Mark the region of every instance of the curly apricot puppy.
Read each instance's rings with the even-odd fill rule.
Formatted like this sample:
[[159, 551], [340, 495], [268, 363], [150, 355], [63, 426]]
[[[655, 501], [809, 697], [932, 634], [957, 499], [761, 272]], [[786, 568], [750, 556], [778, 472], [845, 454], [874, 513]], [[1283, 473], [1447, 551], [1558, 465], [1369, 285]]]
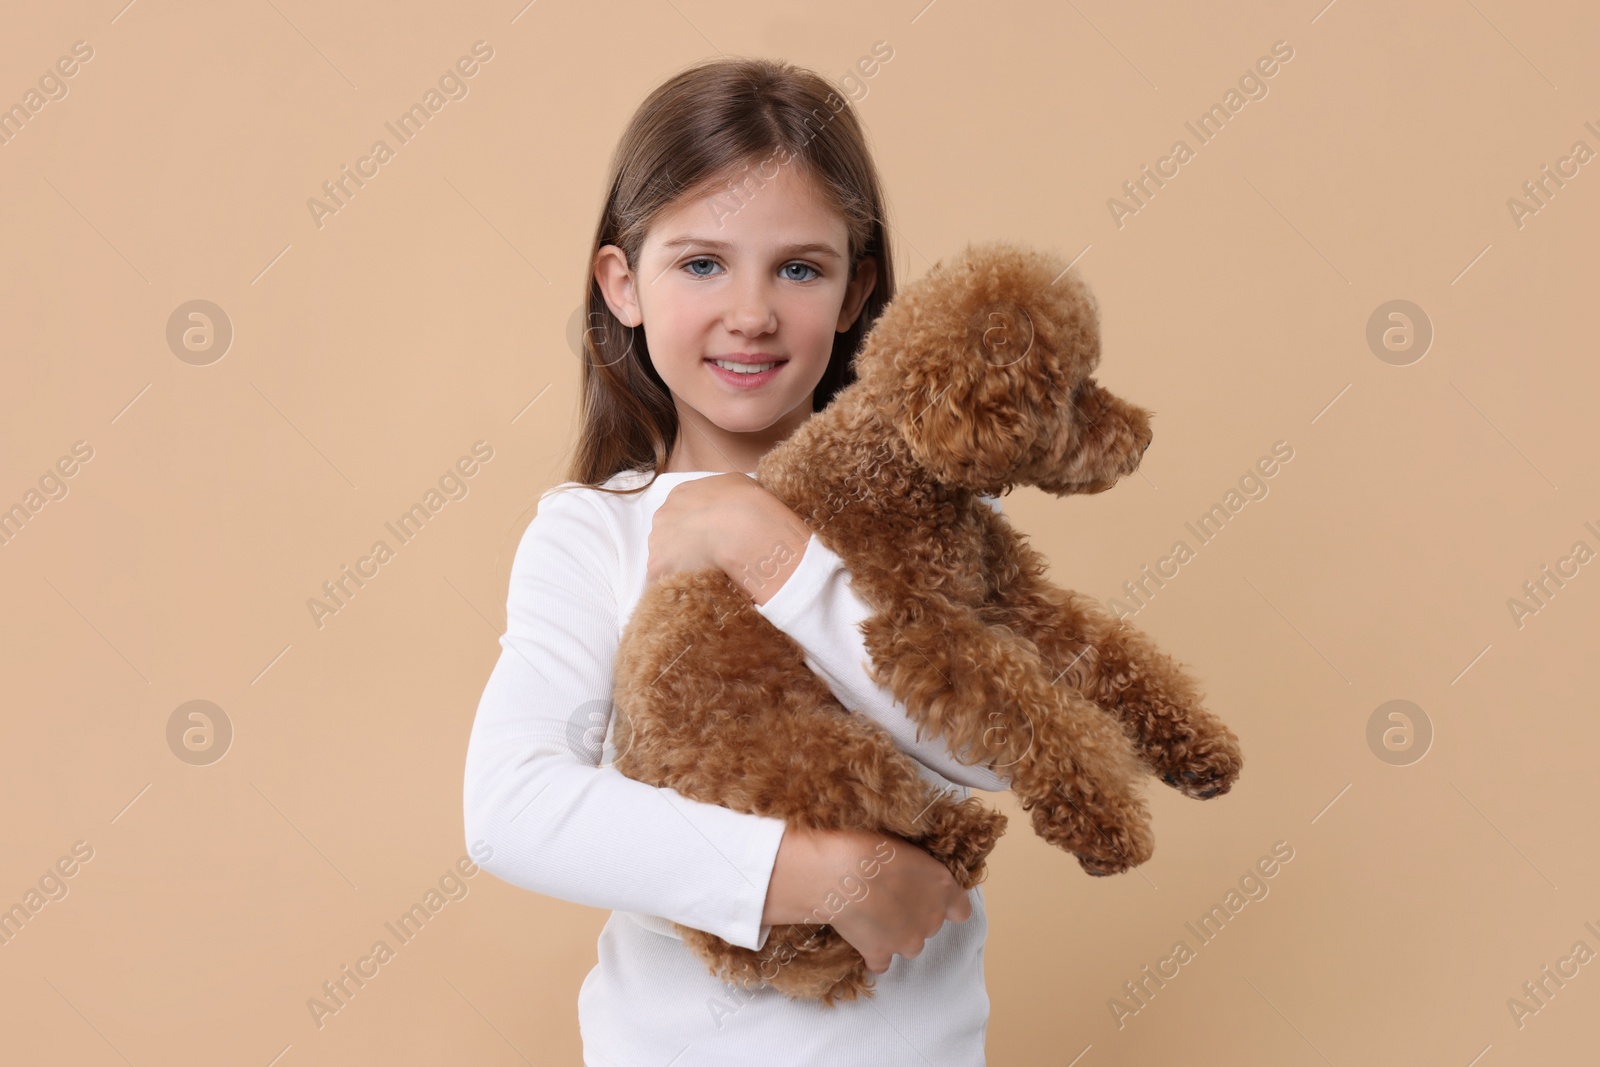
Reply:
[[[794, 510], [850, 568], [854, 589], [877, 613], [861, 623], [876, 679], [964, 763], [985, 765], [1007, 780], [1040, 837], [1075, 855], [1088, 874], [1124, 872], [1150, 858], [1154, 840], [1140, 786], [1151, 771], [1192, 798], [1226, 793], [1243, 767], [1237, 737], [1206, 709], [1197, 683], [1147, 636], [1085, 596], [1049, 583], [1046, 560], [979, 497], [1030, 484], [1054, 495], [1099, 493], [1135, 470], [1152, 439], [1149, 413], [1107, 392], [1090, 377], [1101, 355], [1096, 305], [1084, 282], [1053, 256], [996, 242], [972, 247], [904, 289], [881, 313], [856, 358], [858, 379], [760, 460], [757, 480]], [[709, 570], [669, 575], [646, 590], [622, 635], [615, 666], [616, 768], [630, 777], [736, 810], [784, 818], [795, 827], [892, 831], [946, 862], [964, 889], [977, 884], [1007, 820], [972, 797], [960, 803], [928, 783], [876, 723], [848, 712], [805, 664], [802, 649], [765, 619], [726, 573]], [[864, 959], [827, 924], [776, 926], [759, 954], [678, 924], [685, 941], [723, 980], [831, 1003], [873, 993]]]

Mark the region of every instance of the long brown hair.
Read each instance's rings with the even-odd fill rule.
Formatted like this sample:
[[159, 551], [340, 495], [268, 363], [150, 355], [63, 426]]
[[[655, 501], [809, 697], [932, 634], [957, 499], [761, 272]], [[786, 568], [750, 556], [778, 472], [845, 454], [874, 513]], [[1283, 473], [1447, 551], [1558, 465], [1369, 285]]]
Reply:
[[629, 469], [658, 471], [670, 454], [678, 432], [678, 417], [670, 392], [651, 363], [643, 329], [626, 326], [612, 314], [592, 273], [596, 255], [604, 244], [620, 246], [631, 268], [637, 271], [644, 239], [655, 218], [683, 196], [702, 196], [725, 184], [733, 196], [774, 176], [773, 164], [797, 166], [846, 220], [851, 277], [864, 257], [876, 258], [877, 282], [851, 329], [835, 334], [830, 360], [813, 394], [813, 412], [822, 410], [841, 389], [855, 380], [854, 353], [896, 288], [879, 179], [854, 108], [822, 75], [787, 62], [760, 58], [720, 58], [688, 66], [659, 86], [642, 102], [619, 141], [610, 166], [609, 188], [586, 266], [579, 431], [566, 480], [610, 492], [641, 492], [649, 481], [630, 490], [601, 488], [611, 476]]

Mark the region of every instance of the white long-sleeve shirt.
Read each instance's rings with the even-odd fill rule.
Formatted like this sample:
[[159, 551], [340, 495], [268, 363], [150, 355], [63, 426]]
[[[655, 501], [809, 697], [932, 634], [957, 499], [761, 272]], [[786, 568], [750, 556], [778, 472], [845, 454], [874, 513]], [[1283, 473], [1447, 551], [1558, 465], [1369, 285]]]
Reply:
[[[579, 989], [579, 1019], [586, 1067], [680, 1067], [921, 1064], [982, 1067], [989, 1006], [981, 961], [987, 926], [981, 886], [972, 890], [972, 917], [945, 925], [913, 960], [898, 956], [874, 981], [875, 997], [826, 1007], [763, 988], [750, 992], [722, 983], [680, 940], [673, 921], [759, 951], [771, 928], [760, 921], [785, 820], [740, 812], [627, 778], [614, 768], [610, 726], [614, 660], [623, 629], [645, 588], [648, 536], [655, 511], [675, 485], [715, 472], [670, 472], [641, 493], [621, 497], [567, 482], [546, 491], [512, 561], [502, 650], [480, 700], [468, 743], [463, 796], [466, 839], [493, 847], [482, 867], [510, 884], [569, 901], [613, 910], [598, 940], [598, 961]], [[813, 533], [794, 572], [758, 611], [804, 649], [806, 662], [847, 709], [877, 721], [929, 782], [964, 799], [975, 788], [1002, 792], [1006, 783], [986, 769], [959, 764], [937, 738], [918, 740], [904, 706], [870, 678], [861, 624], [873, 611], [851, 588], [851, 575], [840, 558]], [[608, 480], [607, 487], [631, 487], [648, 479], [648, 473], [625, 471]]]

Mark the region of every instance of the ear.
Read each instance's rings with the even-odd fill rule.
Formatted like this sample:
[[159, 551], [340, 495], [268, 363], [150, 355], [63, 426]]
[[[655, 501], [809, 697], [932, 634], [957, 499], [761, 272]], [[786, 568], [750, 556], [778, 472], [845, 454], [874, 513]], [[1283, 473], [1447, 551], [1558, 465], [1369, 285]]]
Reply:
[[626, 326], [637, 327], [643, 322], [642, 310], [639, 303], [635, 276], [628, 264], [625, 253], [619, 246], [607, 244], [601, 247], [597, 253], [594, 268], [594, 276], [603, 296], [613, 315]]
[[981, 308], [968, 317], [964, 331], [911, 342], [905, 351], [917, 357], [899, 361], [905, 380], [899, 391], [904, 400], [892, 418], [917, 463], [942, 483], [997, 493], [1030, 454], [1043, 431], [1041, 386], [1045, 384], [1034, 348], [1034, 328], [1026, 308], [1008, 301]]
[[857, 358], [858, 377], [866, 381], [919, 464], [941, 481], [993, 494], [1030, 476], [1036, 453], [1075, 447], [1076, 422], [1066, 417], [1073, 387], [1093, 370], [1100, 353], [1094, 298], [1070, 267], [1051, 255], [1002, 241], [971, 245], [948, 265], [938, 262], [927, 274], [899, 292], [880, 315]]
[[840, 311], [836, 332], [843, 333], [850, 329], [858, 317], [871, 293], [875, 289], [877, 278], [877, 263], [875, 257], [867, 256], [857, 265], [854, 275], [848, 283]]

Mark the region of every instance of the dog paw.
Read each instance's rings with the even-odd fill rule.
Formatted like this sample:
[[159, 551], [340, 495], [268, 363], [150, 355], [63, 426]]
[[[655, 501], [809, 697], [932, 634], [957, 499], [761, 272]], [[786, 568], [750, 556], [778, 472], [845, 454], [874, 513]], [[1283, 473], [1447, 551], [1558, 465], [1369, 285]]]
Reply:
[[1060, 826], [1048, 826], [1036, 817], [1035, 830], [1047, 841], [1073, 854], [1085, 872], [1095, 876], [1101, 876], [1122, 873], [1147, 861], [1154, 852], [1154, 833], [1142, 813], [1124, 812], [1120, 821], [1080, 822], [1069, 831]]
[[1153, 833], [1147, 823], [1139, 822], [1129, 826], [1100, 827], [1087, 848], [1081, 847], [1075, 853], [1081, 868], [1088, 874], [1098, 877], [1122, 873], [1142, 864], [1150, 858], [1154, 849]]
[[1103, 777], [1083, 780], [1072, 787], [1065, 782], [1048, 783], [1041, 795], [1023, 793], [1023, 808], [1028, 811], [1035, 833], [1049, 844], [1075, 855], [1086, 872], [1096, 875], [1120, 873], [1146, 862], [1154, 851], [1154, 836], [1146, 806], [1139, 795], [1135, 778]]
[[1162, 776], [1164, 782], [1188, 796], [1198, 799], [1207, 799], [1227, 793], [1237, 779], [1242, 768], [1242, 757], [1235, 742], [1228, 738], [1224, 738], [1204, 748], [1198, 748], [1185, 760]]

